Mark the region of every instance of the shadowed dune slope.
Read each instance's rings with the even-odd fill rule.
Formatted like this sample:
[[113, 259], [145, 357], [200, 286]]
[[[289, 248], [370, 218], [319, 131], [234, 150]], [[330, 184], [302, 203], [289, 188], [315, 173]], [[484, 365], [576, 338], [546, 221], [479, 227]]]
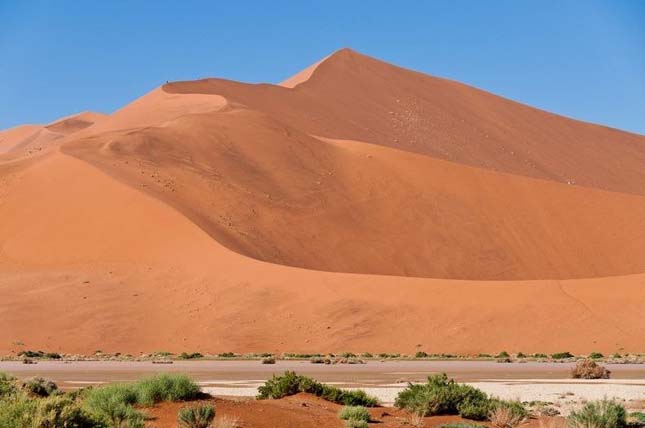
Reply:
[[315, 67], [310, 77], [292, 89], [273, 85], [253, 85], [218, 79], [170, 83], [162, 87], [170, 93], [217, 94], [253, 109], [262, 111], [302, 131], [323, 137], [358, 140], [428, 155], [447, 160], [504, 172], [597, 188], [645, 195], [645, 137], [605, 127], [573, 120], [508, 100], [457, 82], [433, 77], [394, 66], [345, 48], [330, 56]]
[[219, 112], [186, 116], [159, 127], [101, 135], [66, 144], [62, 150], [91, 162], [131, 185], [163, 199], [188, 216], [222, 244], [238, 252], [262, 260], [294, 266], [331, 271], [461, 279], [557, 279], [627, 274], [645, 272], [645, 197], [605, 191], [504, 174], [375, 145], [346, 141], [319, 141], [262, 113], [243, 108]]

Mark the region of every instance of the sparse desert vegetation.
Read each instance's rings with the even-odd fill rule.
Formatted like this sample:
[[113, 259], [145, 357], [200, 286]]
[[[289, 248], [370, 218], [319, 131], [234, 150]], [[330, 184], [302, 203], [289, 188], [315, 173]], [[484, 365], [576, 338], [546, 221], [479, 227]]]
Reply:
[[298, 375], [294, 372], [288, 371], [281, 375], [277, 376], [275, 375], [258, 388], [258, 399], [277, 399], [300, 393], [310, 393], [331, 402], [351, 406], [361, 406], [372, 407], [378, 405], [378, 400], [374, 397], [370, 396], [361, 390], [345, 390], [328, 385], [322, 384], [314, 379]]
[[487, 420], [499, 409], [504, 409], [516, 416], [524, 418], [529, 414], [521, 403], [504, 401], [488, 397], [485, 393], [471, 386], [457, 383], [445, 374], [440, 375], [430, 376], [425, 384], [409, 384], [408, 388], [399, 393], [395, 402], [395, 406], [409, 411], [413, 413], [426, 416], [439, 415], [458, 415], [466, 419], [481, 420]]

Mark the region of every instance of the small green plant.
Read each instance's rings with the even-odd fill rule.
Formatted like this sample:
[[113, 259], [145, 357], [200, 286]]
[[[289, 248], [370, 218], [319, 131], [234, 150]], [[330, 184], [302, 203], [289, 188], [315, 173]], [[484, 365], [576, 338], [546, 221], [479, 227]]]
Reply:
[[373, 355], [372, 354], [368, 352], [365, 352], [361, 354], [361, 358], [373, 358]]
[[226, 353], [222, 353], [218, 354], [218, 357], [221, 358], [234, 358], [238, 356], [235, 353], [231, 352], [224, 352]]
[[480, 358], [492, 358], [492, 355], [484, 353], [479, 353], [477, 357]]
[[36, 396], [43, 397], [47, 397], [58, 392], [58, 387], [53, 381], [40, 377], [35, 377], [26, 380], [23, 382], [22, 387], [27, 393]]
[[369, 428], [369, 426], [368, 422], [361, 420], [350, 419], [345, 422], [344, 428]]
[[415, 358], [428, 358], [429, 355], [426, 352], [422, 351], [417, 351], [415, 355]]
[[366, 408], [361, 406], [344, 406], [339, 413], [339, 418], [345, 420], [353, 419], [356, 420], [363, 420], [369, 422], [370, 418], [370, 414]]
[[516, 358], [525, 358], [527, 357], [524, 353], [520, 352], [518, 352], [516, 356]]
[[599, 359], [604, 358], [604, 355], [602, 353], [598, 352], [592, 352], [589, 356], [589, 358], [594, 359]]
[[567, 428], [623, 428], [627, 426], [625, 408], [616, 402], [609, 400], [600, 400], [602, 401], [589, 402], [582, 408], [577, 411], [572, 411], [567, 419]]
[[542, 353], [535, 353], [531, 356], [534, 358], [539, 359], [544, 359], [549, 357], [546, 354]]
[[637, 421], [645, 423], [645, 412], [633, 412], [635, 413], [630, 413], [629, 416]]
[[622, 356], [620, 353], [615, 353], [612, 356], [612, 358], [618, 359], [623, 357]]
[[496, 355], [496, 358], [509, 358], [510, 356], [510, 355], [507, 351], [503, 351]]
[[551, 358], [554, 359], [565, 359], [572, 358], [575, 356], [569, 352], [559, 352], [557, 353], [551, 354]]
[[178, 423], [180, 428], [209, 428], [215, 416], [215, 408], [211, 405], [202, 405], [198, 406], [188, 407], [179, 410], [178, 417]]

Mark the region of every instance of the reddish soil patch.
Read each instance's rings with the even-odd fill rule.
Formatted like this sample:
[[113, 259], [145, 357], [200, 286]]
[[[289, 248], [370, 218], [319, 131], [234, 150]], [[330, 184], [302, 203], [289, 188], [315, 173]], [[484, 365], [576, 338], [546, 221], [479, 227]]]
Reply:
[[[278, 400], [266, 400], [213, 398], [191, 403], [163, 403], [153, 408], [147, 410], [152, 419], [148, 422], [147, 427], [164, 428], [177, 428], [177, 414], [180, 408], [199, 403], [210, 403], [215, 406], [217, 417], [229, 417], [238, 419], [242, 428], [301, 428], [305, 427], [328, 428], [339, 428], [343, 427], [343, 421], [338, 418], [338, 413], [342, 406], [329, 402], [308, 394], [300, 394]], [[379, 407], [370, 410], [373, 421], [369, 424], [377, 427], [386, 428], [411, 427], [407, 413], [398, 409], [389, 407]], [[457, 416], [426, 417], [424, 427], [439, 427], [444, 424], [451, 423], [463, 423], [483, 425], [483, 423], [464, 420]], [[545, 427], [560, 428], [564, 426], [564, 418], [545, 418]], [[530, 420], [522, 428], [533, 428], [541, 426], [540, 420]]]

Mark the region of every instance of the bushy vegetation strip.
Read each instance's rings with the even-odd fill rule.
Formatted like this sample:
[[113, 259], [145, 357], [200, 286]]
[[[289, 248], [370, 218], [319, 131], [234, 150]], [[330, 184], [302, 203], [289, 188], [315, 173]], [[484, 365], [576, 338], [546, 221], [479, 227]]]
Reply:
[[288, 371], [279, 376], [274, 375], [271, 379], [267, 380], [264, 385], [259, 387], [257, 399], [277, 399], [300, 393], [309, 393], [322, 398], [328, 401], [349, 406], [358, 406], [373, 407], [378, 405], [378, 400], [374, 397], [370, 396], [361, 390], [345, 390], [323, 384], [313, 379], [299, 375], [292, 371]]

